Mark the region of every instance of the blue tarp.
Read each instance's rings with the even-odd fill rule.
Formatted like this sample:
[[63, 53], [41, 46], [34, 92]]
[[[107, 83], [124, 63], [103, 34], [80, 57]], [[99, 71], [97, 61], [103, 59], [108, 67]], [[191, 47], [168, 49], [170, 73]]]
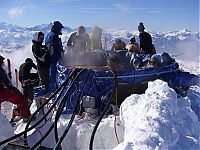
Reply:
[[[176, 62], [168, 66], [161, 68], [148, 68], [135, 71], [136, 70], [123, 70], [117, 71], [118, 82], [132, 84], [139, 84], [139, 83], [148, 81], [154, 77], [156, 76], [165, 81], [168, 82], [169, 86], [174, 87], [185, 89], [192, 85], [198, 85], [199, 83], [199, 77], [193, 74], [191, 74], [187, 72], [183, 72], [179, 70], [179, 66]], [[95, 97], [96, 101], [96, 107], [98, 107], [100, 111], [102, 110], [105, 104], [106, 102], [107, 104], [108, 99], [105, 99], [106, 95], [111, 91], [113, 87], [114, 79], [111, 71], [103, 71], [91, 70], [87, 81], [82, 96], [86, 95]], [[65, 110], [66, 110], [66, 113], [73, 109], [77, 101], [77, 99], [80, 93], [83, 86], [83, 81], [86, 75], [84, 72], [75, 82], [75, 84], [70, 91]], [[70, 69], [60, 65], [57, 65], [58, 77], [57, 75], [58, 86], [60, 87], [65, 80], [73, 69]], [[69, 80], [69, 82], [67, 86], [66, 85], [65, 93], [69, 87], [71, 80]], [[104, 99], [101, 98], [104, 97]], [[36, 92], [37, 94], [37, 89]]]

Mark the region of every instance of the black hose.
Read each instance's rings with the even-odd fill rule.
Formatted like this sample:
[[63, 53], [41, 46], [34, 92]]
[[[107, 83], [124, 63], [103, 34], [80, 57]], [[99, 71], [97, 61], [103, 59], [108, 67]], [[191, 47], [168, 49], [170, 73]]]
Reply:
[[[37, 123], [32, 126], [26, 130], [25, 130], [22, 132], [11, 137], [4, 140], [0, 142], [0, 146], [17, 138], [31, 130], [37, 126], [37, 125], [41, 122]], [[60, 91], [63, 86], [61, 86], [61, 87], [57, 89], [53, 95], [48, 98], [51, 99]], [[38, 109], [42, 108], [42, 107], [48, 103], [48, 99], [46, 102], [41, 105]], [[66, 80], [66, 82], [65, 80], [63, 84], [68, 82], [69, 78], [68, 80], [69, 76]], [[46, 116], [48, 115], [44, 116], [44, 119]], [[35, 110], [38, 112], [40, 111]], [[55, 105], [53, 106], [52, 104], [53, 108]], [[30, 120], [32, 118], [31, 116]], [[35, 113], [37, 114], [36, 111]], [[43, 122], [42, 118], [41, 119]]]
[[[57, 150], [58, 149], [60, 144], [61, 144], [68, 132], [74, 120], [75, 116], [77, 112], [77, 108], [80, 101], [81, 96], [82, 97], [85, 87], [87, 81], [90, 73], [91, 71], [90, 69], [87, 74], [83, 83], [83, 85], [81, 93], [80, 93], [78, 98], [77, 99], [76, 104], [74, 108], [74, 110], [68, 125], [65, 130], [61, 136], [59, 141], [55, 141], [57, 142], [55, 148], [54, 146], [54, 150]], [[54, 128], [54, 129], [57, 133], [57, 129], [58, 128]], [[57, 123], [56, 122], [53, 124], [56, 124], [56, 127], [57, 127]]]
[[[64, 102], [65, 103], [67, 100], [67, 98], [69, 94], [69, 92], [73, 86], [76, 80], [80, 75], [82, 72], [86, 70], [87, 69], [82, 69], [73, 80], [65, 95], [64, 94], [64, 98], [62, 100], [62, 104], [61, 102], [58, 108], [59, 111], [62, 106]], [[52, 130], [54, 126], [54, 124], [52, 124], [49, 128], [48, 130], [43, 136], [36, 144], [31, 147], [31, 150], [32, 150], [36, 149], [39, 144], [49, 135]], [[61, 111], [56, 112], [60, 114], [56, 115], [58, 114], [55, 115], [59, 118], [60, 116], [62, 111]]]
[[[51, 107], [49, 109], [43, 116], [44, 117], [40, 118], [40, 120], [36, 122], [33, 126], [35, 126], [35, 124], [37, 124], [36, 126], [44, 120], [51, 111], [55, 107], [61, 96], [70, 78], [73, 77], [74, 73], [76, 73], [78, 69], [76, 69], [72, 71], [68, 77], [58, 89], [58, 91], [57, 89], [55, 93], [52, 94], [54, 95], [50, 96], [50, 98], [41, 105], [32, 115], [25, 128], [25, 131], [27, 130], [32, 120], [43, 107], [55, 96], [55, 95], [56, 92], [56, 94], [60, 91], [59, 95], [58, 96]], [[27, 132], [24, 133], [24, 144], [28, 146], [27, 137]]]
[[108, 102], [108, 103], [105, 108], [101, 115], [97, 121], [97, 123], [96, 123], [91, 136], [90, 141], [89, 150], [93, 150], [93, 143], [95, 134], [99, 124], [100, 124], [101, 121], [104, 115], [109, 107], [111, 103], [111, 99], [112, 100], [115, 93], [115, 91], [117, 83], [117, 77], [116, 73], [112, 72], [114, 77], [114, 82], [113, 86], [112, 93]]
[[[57, 129], [57, 122], [59, 118], [58, 116], [61, 114], [66, 103], [66, 101], [61, 101], [60, 106], [59, 104], [60, 108], [59, 110], [58, 108], [58, 110], [55, 117], [54, 124], [54, 129]], [[58, 138], [58, 134], [57, 130], [54, 130], [55, 140], [57, 144]], [[66, 100], [67, 100], [67, 99], [66, 98]]]

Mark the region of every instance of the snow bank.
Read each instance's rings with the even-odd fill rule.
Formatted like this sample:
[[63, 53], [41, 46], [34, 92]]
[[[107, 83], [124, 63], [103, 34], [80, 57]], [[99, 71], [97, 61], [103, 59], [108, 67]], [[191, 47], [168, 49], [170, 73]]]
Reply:
[[[0, 114], [0, 141], [2, 141], [14, 135], [14, 130], [11, 125], [7, 118], [1, 113]], [[3, 146], [0, 146], [0, 150], [2, 147]]]
[[[80, 120], [76, 118], [62, 144], [62, 148], [65, 149], [89, 149], [89, 144], [91, 136], [93, 130], [97, 120], [96, 119], [88, 120]], [[112, 116], [107, 117], [109, 118], [104, 118], [100, 124], [95, 135], [93, 146], [94, 149], [111, 149], [117, 146], [117, 142], [114, 131], [114, 117]], [[60, 120], [59, 127], [59, 135], [61, 135], [67, 126], [68, 125], [68, 121], [66, 121], [66, 117], [64, 117]], [[118, 117], [118, 123], [117, 130], [118, 136], [120, 141], [123, 141], [123, 138], [124, 128], [120, 121]]]
[[193, 86], [189, 88], [187, 95], [189, 98], [191, 102], [191, 107], [196, 114], [198, 118], [198, 119], [200, 123], [200, 87], [198, 86]]
[[167, 83], [160, 80], [157, 80], [153, 82], [149, 82], [148, 87], [144, 95], [132, 95], [126, 98], [126, 99], [122, 104], [120, 108], [120, 118], [123, 123], [125, 127], [124, 140], [121, 144], [114, 149], [116, 150], [128, 149], [126, 150], [134, 149], [190, 149], [192, 150], [200, 148], [199, 143], [200, 128], [197, 116], [191, 108], [191, 105], [189, 97], [183, 98], [177, 98], [176, 94], [172, 89], [168, 87]]

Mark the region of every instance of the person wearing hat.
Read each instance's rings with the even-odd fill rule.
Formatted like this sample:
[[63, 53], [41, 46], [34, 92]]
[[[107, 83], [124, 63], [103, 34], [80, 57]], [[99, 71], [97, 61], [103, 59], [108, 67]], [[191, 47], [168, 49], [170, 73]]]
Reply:
[[30, 58], [26, 58], [25, 62], [20, 65], [19, 70], [19, 80], [23, 86], [23, 82], [26, 80], [30, 80], [28, 79], [32, 80], [39, 79], [38, 74], [36, 73], [31, 73], [32, 68], [36, 70], [37, 70], [37, 66], [34, 64], [32, 59]]
[[128, 51], [133, 53], [134, 51], [134, 53], [139, 51], [139, 46], [137, 42], [136, 44], [136, 40], [135, 37], [133, 37], [129, 40], [131, 41], [127, 44], [126, 48]]
[[79, 26], [77, 32], [72, 33], [69, 38], [67, 44], [68, 48], [69, 46], [70, 48], [72, 52], [72, 53], [80, 55], [86, 53], [86, 51], [89, 52], [87, 51], [91, 51], [91, 41], [88, 34], [87, 34], [84, 26]]
[[152, 38], [150, 34], [144, 31], [145, 29], [145, 28], [142, 22], [140, 22], [138, 26], [139, 35], [140, 43], [140, 49], [141, 53], [152, 55], [155, 54], [155, 49], [152, 43]]
[[64, 54], [64, 52], [61, 39], [59, 36], [62, 35], [62, 28], [64, 28], [64, 26], [58, 21], [54, 21], [53, 25], [52, 26], [51, 31], [48, 33], [47, 34], [45, 38], [45, 44], [50, 52], [51, 58], [50, 72], [49, 79], [50, 83], [49, 88], [50, 92], [53, 92], [56, 88], [56, 78], [57, 70], [56, 66], [58, 61], [61, 60]]
[[32, 59], [30, 58], [26, 58], [25, 62], [20, 65], [19, 70], [19, 80], [21, 83], [23, 91], [24, 96], [28, 99], [29, 104], [31, 104], [34, 98], [33, 95], [33, 87], [38, 85], [39, 81], [39, 77], [37, 73], [31, 73], [32, 68], [36, 70], [37, 70], [37, 68], [35, 64], [34, 64]]
[[151, 56], [149, 63], [149, 67], [152, 68], [158, 68], [162, 67], [162, 59], [161, 55], [157, 54], [155, 54]]
[[14, 104], [16, 104], [20, 112], [21, 117], [22, 117], [24, 122], [27, 122], [31, 115], [28, 104], [28, 102], [24, 96], [17, 88], [13, 86], [9, 79], [8, 80], [7, 74], [3, 68], [4, 62], [4, 57], [0, 55], [0, 104], [5, 101], [8, 101]]
[[32, 51], [37, 63], [37, 69], [39, 77], [39, 84], [41, 85], [45, 85], [46, 89], [49, 89], [49, 78], [50, 67], [51, 63], [50, 52], [47, 47], [48, 46], [44, 45], [43, 46], [44, 34], [43, 32], [36, 32], [35, 34], [34, 32], [32, 43]]

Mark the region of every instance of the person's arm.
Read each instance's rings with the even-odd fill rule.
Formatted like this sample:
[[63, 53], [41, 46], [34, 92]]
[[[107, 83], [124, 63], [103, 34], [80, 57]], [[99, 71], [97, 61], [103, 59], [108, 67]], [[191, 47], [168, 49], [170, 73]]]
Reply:
[[72, 47], [73, 46], [73, 42], [74, 34], [76, 33], [72, 33], [69, 38], [67, 44], [67, 46]]
[[32, 63], [32, 67], [36, 70], [37, 70], [37, 68], [36, 64]]

